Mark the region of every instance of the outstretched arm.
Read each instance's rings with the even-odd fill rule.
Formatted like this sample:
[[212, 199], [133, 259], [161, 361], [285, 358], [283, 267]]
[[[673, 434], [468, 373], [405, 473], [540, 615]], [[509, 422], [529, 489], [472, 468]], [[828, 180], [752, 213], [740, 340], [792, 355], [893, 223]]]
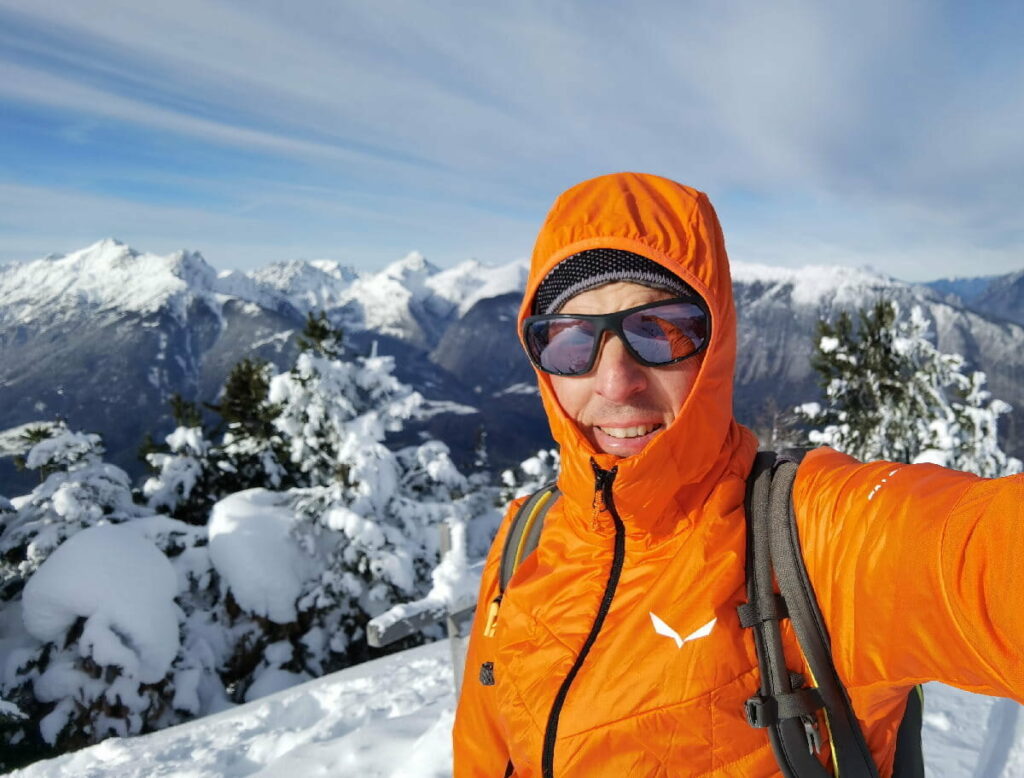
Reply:
[[1024, 481], [1024, 475], [989, 480], [931, 465], [863, 464], [828, 448], [810, 453], [798, 472], [793, 499], [808, 571], [829, 629], [837, 669], [849, 687], [904, 686], [936, 679], [967, 690], [1024, 701]]

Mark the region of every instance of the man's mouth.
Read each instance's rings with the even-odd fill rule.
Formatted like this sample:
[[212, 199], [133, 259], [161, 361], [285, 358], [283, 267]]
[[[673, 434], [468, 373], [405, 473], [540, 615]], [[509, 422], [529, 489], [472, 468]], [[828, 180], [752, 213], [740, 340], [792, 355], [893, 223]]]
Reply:
[[645, 435], [649, 434], [662, 426], [659, 422], [654, 424], [628, 427], [605, 427], [597, 426], [596, 428], [605, 434], [615, 438], [625, 439], [641, 437]]

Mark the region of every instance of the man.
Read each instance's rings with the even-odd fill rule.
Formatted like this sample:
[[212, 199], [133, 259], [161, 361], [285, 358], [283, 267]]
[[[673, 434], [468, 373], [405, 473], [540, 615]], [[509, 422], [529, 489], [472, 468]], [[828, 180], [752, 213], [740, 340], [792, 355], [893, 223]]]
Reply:
[[[746, 601], [744, 492], [758, 443], [731, 415], [736, 326], [728, 262], [716, 215], [705, 195], [660, 177], [619, 173], [581, 183], [557, 199], [538, 237], [520, 317], [524, 345], [537, 370], [542, 400], [561, 453], [560, 498], [547, 516], [539, 546], [518, 568], [500, 602], [496, 602], [498, 561], [513, 504], [485, 566], [454, 734], [456, 778], [623, 776], [772, 776], [780, 774], [765, 731], [747, 725], [743, 703], [758, 689], [754, 639], [740, 626], [736, 607]], [[1017, 607], [1024, 576], [1016, 558], [1024, 543], [1021, 477], [989, 481], [929, 465], [861, 464], [830, 449], [809, 453], [798, 471], [793, 498], [806, 565], [832, 640], [834, 659], [881, 775], [891, 774], [898, 725], [911, 687], [931, 678], [977, 692], [1024, 700], [1024, 613]], [[785, 622], [786, 655], [800, 672], [800, 648]]]

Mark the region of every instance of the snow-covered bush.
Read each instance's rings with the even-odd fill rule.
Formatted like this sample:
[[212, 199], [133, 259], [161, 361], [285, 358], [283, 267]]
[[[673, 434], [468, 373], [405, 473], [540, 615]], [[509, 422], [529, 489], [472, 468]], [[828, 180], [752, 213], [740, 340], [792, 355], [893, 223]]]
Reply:
[[50, 704], [53, 708], [38, 720], [39, 734], [48, 745], [78, 746], [111, 735], [124, 736], [142, 731], [144, 721], [158, 719], [166, 705], [163, 689], [179, 647], [179, 611], [173, 600], [178, 593], [177, 578], [169, 560], [150, 542], [110, 525], [89, 527], [67, 540], [48, 557], [25, 585], [22, 601], [25, 629], [42, 647], [10, 657], [5, 680], [5, 692], [19, 702], [24, 710], [36, 711]]
[[1022, 472], [1024, 465], [1019, 459], [1007, 455], [998, 442], [998, 419], [1012, 410], [1010, 405], [1001, 400], [993, 398], [985, 388], [986, 376], [982, 371], [975, 371], [968, 375], [956, 374], [955, 399], [951, 402], [947, 413], [931, 422], [930, 447], [923, 450], [915, 457], [915, 462], [930, 462], [988, 477], [996, 477]]
[[1020, 461], [1006, 455], [998, 446], [997, 420], [1011, 409], [1005, 402], [994, 400], [984, 388], [985, 376], [979, 372], [964, 375], [964, 359], [959, 354], [943, 354], [932, 344], [929, 323], [917, 305], [904, 318], [894, 301], [881, 300], [859, 313], [856, 327], [850, 314], [842, 313], [834, 325], [824, 320], [819, 326], [817, 350], [812, 361], [821, 378], [826, 404], [808, 403], [797, 408], [796, 413], [812, 427], [807, 438], [814, 445], [828, 445], [863, 460], [882, 459], [903, 462], [929, 461], [991, 477], [1021, 471]]
[[29, 495], [20, 499], [18, 509], [6, 519], [0, 541], [0, 598], [8, 600], [19, 592], [24, 582], [64, 540], [87, 527], [102, 523], [118, 523], [139, 515], [143, 511], [133, 503], [129, 476], [122, 470], [101, 460], [103, 448], [99, 436], [70, 431], [64, 426], [56, 426], [51, 437], [35, 444], [26, 455], [26, 467], [50, 473]]
[[146, 457], [148, 463], [158, 472], [143, 484], [143, 494], [151, 508], [163, 511], [194, 524], [205, 524], [209, 509], [215, 498], [216, 488], [213, 482], [214, 468], [210, 454], [212, 446], [201, 426], [178, 426], [165, 440], [167, 450], [149, 453]]
[[23, 759], [84, 745], [112, 734], [134, 734], [181, 720], [173, 708], [172, 663], [179, 660], [180, 611], [174, 600], [179, 595], [179, 578], [168, 558], [181, 551], [180, 544], [156, 545], [135, 530], [151, 519], [170, 522], [133, 503], [129, 478], [122, 470], [102, 461], [102, 445], [98, 436], [74, 432], [59, 424], [51, 437], [34, 444], [25, 458], [26, 465], [49, 474], [30, 494], [3, 505], [4, 522], [0, 542], [2, 586], [0, 590], [0, 622], [7, 625], [0, 667], [0, 692], [27, 716], [7, 722], [4, 731], [6, 768]]
[[533, 456], [526, 459], [514, 468], [503, 471], [501, 475], [502, 486], [501, 493], [501, 503], [507, 503], [517, 498], [531, 494], [547, 484], [551, 483], [557, 479], [560, 463], [560, 456], [557, 448], [547, 450], [540, 450]]

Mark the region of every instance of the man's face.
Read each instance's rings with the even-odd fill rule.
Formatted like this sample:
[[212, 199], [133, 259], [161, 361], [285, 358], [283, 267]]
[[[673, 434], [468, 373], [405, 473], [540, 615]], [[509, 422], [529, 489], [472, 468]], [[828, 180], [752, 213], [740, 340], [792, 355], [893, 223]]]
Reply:
[[[622, 457], [637, 454], [655, 437], [671, 424], [690, 392], [699, 368], [701, 356], [663, 367], [647, 367], [636, 362], [629, 354], [618, 337], [606, 331], [593, 371], [581, 376], [550, 376], [552, 387], [561, 406], [597, 451]], [[559, 312], [569, 314], [605, 314], [671, 298], [670, 293], [627, 282], [616, 282], [580, 294], [570, 299]]]

